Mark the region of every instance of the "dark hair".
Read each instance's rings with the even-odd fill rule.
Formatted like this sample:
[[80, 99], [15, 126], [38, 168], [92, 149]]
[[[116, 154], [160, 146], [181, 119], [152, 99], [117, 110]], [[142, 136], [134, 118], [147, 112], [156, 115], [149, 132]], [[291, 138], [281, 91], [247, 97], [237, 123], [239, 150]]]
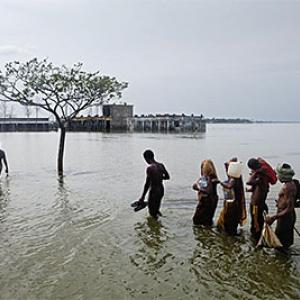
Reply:
[[287, 169], [291, 169], [291, 166], [289, 164], [285, 163], [283, 163], [282, 166], [282, 168]]
[[154, 159], [154, 154], [152, 150], [146, 150], [143, 154], [144, 158], [147, 159]]
[[247, 164], [249, 168], [253, 170], [257, 170], [261, 167], [260, 163], [257, 159], [253, 158], [252, 158], [248, 160]]

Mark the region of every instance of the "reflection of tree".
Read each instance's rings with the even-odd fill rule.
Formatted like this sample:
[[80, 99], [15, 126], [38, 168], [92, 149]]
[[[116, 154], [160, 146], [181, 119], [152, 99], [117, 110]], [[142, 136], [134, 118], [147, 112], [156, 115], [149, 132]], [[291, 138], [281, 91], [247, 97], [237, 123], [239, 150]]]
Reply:
[[68, 199], [69, 192], [64, 181], [64, 176], [58, 176], [58, 184], [57, 201], [57, 206], [61, 207], [62, 208], [66, 208], [68, 205], [69, 200]]
[[151, 217], [148, 217], [146, 221], [142, 223], [137, 223], [135, 226], [135, 230], [138, 238], [139, 246], [136, 254], [130, 257], [131, 262], [138, 268], [142, 270], [146, 274], [152, 274], [154, 273], [165, 265], [167, 260], [173, 254], [166, 252], [164, 245], [167, 239], [167, 233], [165, 227], [159, 222]]

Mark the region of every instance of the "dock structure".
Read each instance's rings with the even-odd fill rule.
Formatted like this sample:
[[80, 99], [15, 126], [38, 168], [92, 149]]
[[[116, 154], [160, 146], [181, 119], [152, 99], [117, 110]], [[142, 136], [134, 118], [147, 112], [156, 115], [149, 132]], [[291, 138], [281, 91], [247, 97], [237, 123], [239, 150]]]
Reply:
[[83, 131], [94, 132], [98, 131], [103, 132], [109, 132], [111, 128], [110, 122], [111, 124], [112, 119], [111, 117], [97, 116], [82, 116], [73, 119], [69, 121], [68, 120], [67, 127], [66, 127], [68, 131]]
[[157, 132], [206, 132], [206, 124], [202, 116], [193, 116], [195, 115], [188, 116], [184, 114], [180, 115], [172, 114], [174, 115], [167, 114], [163, 115], [159, 115], [137, 116], [128, 119], [128, 126], [130, 131]]
[[181, 114], [167, 114], [145, 115], [133, 115], [133, 105], [129, 105], [125, 103], [123, 104], [107, 104], [102, 106], [102, 110], [103, 116], [91, 116], [83, 117], [85, 116], [78, 117], [68, 122], [67, 130], [72, 131], [101, 131], [105, 132], [116, 131], [143, 132], [206, 132], [206, 123], [202, 115], [198, 116]]
[[54, 123], [49, 120], [49, 118], [0, 118], [0, 132], [8, 132], [27, 131], [31, 131], [35, 132], [40, 131], [47, 131], [56, 130], [56, 127]]
[[[206, 132], [206, 123], [202, 115], [198, 116], [181, 114], [167, 114], [145, 115], [133, 115], [133, 105], [125, 104], [107, 104], [102, 106], [102, 116], [80, 116], [68, 121], [66, 125], [66, 130], [71, 131], [102, 132], [118, 131], [141, 132], [175, 132]], [[9, 131], [44, 131], [57, 130], [59, 126], [56, 122], [49, 121], [49, 118], [0, 118], [0, 132]]]
[[129, 105], [126, 103], [122, 104], [108, 104], [103, 106], [103, 116], [112, 118], [109, 125], [110, 130], [124, 130], [132, 132], [206, 132], [206, 123], [202, 115], [198, 116], [181, 114], [167, 114], [145, 115], [133, 115], [133, 105]]

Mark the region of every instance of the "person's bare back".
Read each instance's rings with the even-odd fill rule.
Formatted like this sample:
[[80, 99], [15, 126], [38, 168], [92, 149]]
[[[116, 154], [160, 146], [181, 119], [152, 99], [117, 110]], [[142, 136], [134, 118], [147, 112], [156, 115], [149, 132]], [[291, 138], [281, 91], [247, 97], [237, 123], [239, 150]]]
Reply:
[[4, 151], [0, 149], [0, 175], [2, 171], [3, 166], [2, 164], [2, 160], [5, 166], [5, 171], [8, 175], [8, 165], [5, 152]]
[[170, 179], [169, 173], [167, 171], [165, 167], [162, 163], [155, 161], [154, 157], [154, 153], [150, 150], [146, 150], [143, 155], [146, 161], [149, 165], [146, 171], [146, 180], [141, 198], [139, 200], [140, 203], [143, 203], [146, 195], [149, 189], [148, 206], [149, 212], [152, 217], [156, 218], [161, 214], [159, 210], [160, 208], [161, 201], [164, 195], [164, 191], [163, 180], [167, 180]]

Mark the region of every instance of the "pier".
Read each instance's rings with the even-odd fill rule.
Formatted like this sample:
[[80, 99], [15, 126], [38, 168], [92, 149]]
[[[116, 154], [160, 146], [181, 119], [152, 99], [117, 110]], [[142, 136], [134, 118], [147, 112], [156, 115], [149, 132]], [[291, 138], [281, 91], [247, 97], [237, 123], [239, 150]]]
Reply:
[[28, 131], [47, 131], [56, 130], [56, 128], [55, 123], [50, 121], [49, 118], [0, 118], [0, 132], [7, 132]]

